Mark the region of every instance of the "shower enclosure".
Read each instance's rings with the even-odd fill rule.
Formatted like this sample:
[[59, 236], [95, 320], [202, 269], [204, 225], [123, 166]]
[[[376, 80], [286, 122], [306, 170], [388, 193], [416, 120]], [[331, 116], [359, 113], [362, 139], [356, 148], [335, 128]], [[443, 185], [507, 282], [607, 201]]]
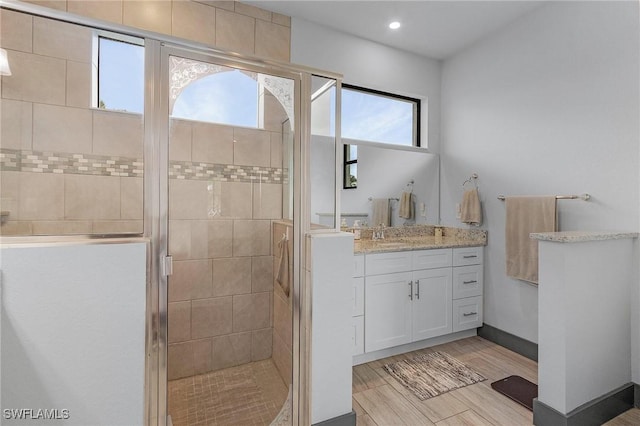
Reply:
[[[151, 243], [148, 266], [146, 355], [145, 391], [145, 423], [174, 425], [225, 424], [305, 424], [308, 418], [308, 336], [300, 332], [310, 315], [304, 310], [305, 286], [303, 237], [311, 228], [309, 158], [313, 90], [340, 87], [340, 77], [288, 64], [250, 58], [126, 27], [48, 11], [24, 3], [1, 8], [5, 28], [33, 28], [30, 44], [19, 34], [3, 34], [2, 47], [7, 49], [13, 75], [2, 77], [2, 139], [1, 144], [2, 236], [39, 236], [146, 237]], [[140, 58], [140, 110], [115, 108], [97, 92], [101, 45], [106, 50], [111, 41], [122, 42]], [[323, 121], [338, 123], [339, 107], [322, 107]], [[339, 153], [336, 132], [332, 133], [335, 153]], [[113, 90], [133, 96], [124, 86]], [[125, 81], [137, 78], [130, 68]], [[330, 192], [336, 190], [334, 179], [328, 183]], [[335, 168], [338, 156], [326, 166]]]

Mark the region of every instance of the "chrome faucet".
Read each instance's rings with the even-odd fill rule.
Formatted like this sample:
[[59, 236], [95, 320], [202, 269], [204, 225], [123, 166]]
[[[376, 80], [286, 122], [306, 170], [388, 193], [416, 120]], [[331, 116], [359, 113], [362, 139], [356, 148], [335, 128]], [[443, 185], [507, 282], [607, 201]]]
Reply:
[[385, 238], [384, 233], [384, 224], [380, 224], [378, 228], [376, 229], [374, 229], [372, 239], [374, 240], [383, 239]]

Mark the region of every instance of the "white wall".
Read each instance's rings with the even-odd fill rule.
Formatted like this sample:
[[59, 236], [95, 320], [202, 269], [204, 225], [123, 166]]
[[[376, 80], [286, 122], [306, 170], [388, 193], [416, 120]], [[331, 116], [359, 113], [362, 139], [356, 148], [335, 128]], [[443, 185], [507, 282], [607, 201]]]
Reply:
[[[3, 409], [47, 409], [68, 410], [69, 418], [55, 423], [66, 425], [142, 425], [144, 412], [146, 277], [146, 243], [138, 241], [130, 244], [81, 244], [58, 246], [3, 247], [1, 251], [2, 287], [2, 349], [1, 381]], [[7, 419], [3, 410], [1, 424], [33, 424], [28, 421]]]
[[427, 147], [434, 152], [438, 152], [440, 133], [440, 81], [441, 65], [440, 61], [426, 58], [343, 33], [297, 18], [292, 18], [291, 53], [291, 62], [343, 74], [345, 83], [423, 99], [421, 128], [422, 134], [428, 134], [428, 145], [426, 138], [422, 136], [422, 146]]
[[444, 225], [460, 225], [455, 216], [455, 204], [461, 197], [460, 184], [472, 173], [476, 171], [485, 213], [484, 227], [489, 235], [485, 266], [485, 323], [534, 342], [538, 339], [538, 291], [536, 287], [505, 277], [504, 203], [495, 198], [500, 195], [591, 193], [593, 201], [559, 201], [560, 230], [638, 230], [639, 147], [638, 20], [637, 2], [555, 2], [544, 6], [444, 63], [442, 83], [442, 141], [441, 210]]

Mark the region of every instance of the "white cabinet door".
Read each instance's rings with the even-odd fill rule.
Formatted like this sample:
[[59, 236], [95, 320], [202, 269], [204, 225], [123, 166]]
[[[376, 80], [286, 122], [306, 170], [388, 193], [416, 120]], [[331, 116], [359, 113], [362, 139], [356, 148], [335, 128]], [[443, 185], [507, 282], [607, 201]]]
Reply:
[[352, 316], [359, 316], [364, 315], [364, 278], [360, 277], [361, 278], [353, 278], [352, 309]]
[[352, 331], [353, 355], [359, 355], [364, 353], [364, 316], [358, 316], [352, 318]]
[[428, 270], [413, 272], [413, 284], [414, 292], [412, 309], [413, 325], [412, 342], [447, 334], [452, 332], [452, 317], [451, 313], [452, 301], [452, 273], [451, 268], [440, 268]]
[[374, 276], [366, 276], [365, 281], [365, 351], [370, 352], [411, 342], [411, 305], [413, 296], [411, 290], [412, 272], [399, 273]]

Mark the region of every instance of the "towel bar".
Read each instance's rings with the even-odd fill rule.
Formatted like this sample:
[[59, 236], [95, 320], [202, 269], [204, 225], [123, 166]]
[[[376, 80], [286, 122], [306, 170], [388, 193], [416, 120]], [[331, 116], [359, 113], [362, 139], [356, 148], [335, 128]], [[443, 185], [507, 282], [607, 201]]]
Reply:
[[[588, 201], [591, 197], [589, 194], [585, 193], [584, 194], [576, 195], [558, 195], [557, 194], [556, 199], [580, 199], [584, 201]], [[497, 198], [502, 201], [504, 201], [506, 197], [503, 195], [499, 195]]]

